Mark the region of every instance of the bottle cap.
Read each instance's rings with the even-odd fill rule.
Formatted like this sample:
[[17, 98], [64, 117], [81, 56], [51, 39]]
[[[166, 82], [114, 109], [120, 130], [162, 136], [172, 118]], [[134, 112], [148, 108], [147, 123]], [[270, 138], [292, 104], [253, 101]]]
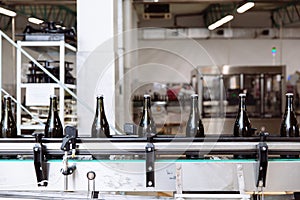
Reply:
[[293, 96], [293, 93], [286, 93], [286, 96]]
[[192, 93], [191, 98], [198, 98], [198, 94], [193, 94]]
[[152, 97], [148, 94], [144, 94], [144, 98], [149, 98]]
[[51, 100], [53, 98], [57, 98], [57, 96], [55, 95], [50, 95]]
[[245, 93], [241, 93], [240, 92], [239, 97], [246, 97], [246, 94]]
[[12, 97], [9, 95], [4, 95], [4, 99], [7, 99]]
[[98, 93], [97, 98], [103, 98], [105, 96], [103, 94], [99, 94]]

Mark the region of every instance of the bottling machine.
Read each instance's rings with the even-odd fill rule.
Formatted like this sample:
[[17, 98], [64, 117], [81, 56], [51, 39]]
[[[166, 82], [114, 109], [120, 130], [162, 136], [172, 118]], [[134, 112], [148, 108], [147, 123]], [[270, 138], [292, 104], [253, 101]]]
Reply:
[[280, 123], [285, 104], [284, 105], [286, 86], [286, 70], [285, 66], [234, 66], [224, 65], [222, 66], [200, 66], [191, 72], [191, 82], [196, 91], [199, 95], [199, 100], [200, 110], [204, 124], [212, 123], [212, 119], [217, 122], [222, 121], [224, 127], [222, 131], [223, 134], [232, 134], [232, 125], [235, 119], [237, 111], [239, 93], [246, 93], [246, 100], [248, 115], [253, 126], [259, 130], [262, 128], [266, 130], [271, 134], [279, 134]]

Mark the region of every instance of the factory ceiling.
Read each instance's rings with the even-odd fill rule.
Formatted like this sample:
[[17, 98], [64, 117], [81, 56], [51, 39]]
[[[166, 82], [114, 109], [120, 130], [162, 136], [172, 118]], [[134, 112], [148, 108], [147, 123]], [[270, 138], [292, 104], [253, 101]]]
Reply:
[[[138, 17], [138, 27], [163, 27], [170, 28], [193, 27], [206, 27], [215, 20], [224, 15], [229, 13], [234, 15], [235, 19], [230, 23], [232, 28], [255, 27], [270, 27], [274, 28], [285, 27], [300, 27], [300, 0], [254, 0], [255, 6], [244, 14], [242, 15], [237, 14], [236, 8], [246, 0], [238, 0], [131, 0]], [[25, 18], [32, 16], [48, 21], [62, 22], [67, 27], [76, 27], [76, 0], [0, 0], [0, 6], [12, 9]], [[8, 29], [11, 25], [11, 19], [0, 14], [0, 29]]]
[[[17, 13], [17, 22], [16, 24], [19, 28], [21, 23], [24, 29], [26, 25], [28, 17], [35, 17], [41, 19], [46, 22], [50, 22], [50, 21], [62, 23], [65, 27], [76, 27], [76, 0], [0, 0], [0, 6], [13, 10]], [[0, 14], [0, 28], [6, 30], [10, 28], [11, 24], [11, 18]]]
[[[139, 19], [139, 27], [156, 26], [162, 26], [170, 28], [179, 27], [206, 27], [214, 21], [227, 14], [231, 14], [235, 16], [235, 20], [231, 22], [232, 27], [246, 27], [248, 26], [253, 27], [257, 26], [272, 27], [298, 27], [300, 24], [300, 0], [252, 0], [256, 3], [254, 7], [242, 15], [237, 14], [236, 9], [242, 4], [246, 2], [245, 0], [177, 0], [133, 0], [134, 6], [137, 12]], [[159, 11], [165, 11], [165, 14], [158, 15]]]

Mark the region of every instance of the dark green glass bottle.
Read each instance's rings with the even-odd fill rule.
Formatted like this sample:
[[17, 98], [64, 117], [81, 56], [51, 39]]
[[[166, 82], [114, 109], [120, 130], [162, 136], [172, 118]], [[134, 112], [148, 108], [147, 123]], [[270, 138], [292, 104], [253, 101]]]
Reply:
[[9, 95], [5, 95], [3, 99], [2, 113], [1, 126], [1, 137], [4, 138], [13, 138], [17, 137], [17, 128], [16, 123], [13, 116], [11, 102], [11, 98]]
[[186, 136], [189, 137], [204, 137], [204, 127], [202, 122], [200, 118], [199, 110], [198, 105], [198, 96], [197, 94], [193, 94], [192, 96], [191, 94], [191, 105], [189, 117], [187, 122], [186, 131]]
[[48, 116], [47, 121], [45, 127], [45, 137], [48, 138], [62, 138], [63, 136], [63, 129], [62, 124], [59, 117], [57, 107], [57, 99], [56, 95], [51, 95], [50, 98], [50, 104]]
[[94, 138], [102, 138], [111, 137], [110, 132], [109, 124], [107, 120], [104, 108], [104, 100], [103, 95], [98, 95], [96, 98], [96, 110], [94, 119], [91, 130], [91, 136]]
[[152, 117], [151, 108], [151, 99], [150, 95], [146, 94], [144, 95], [143, 110], [142, 116], [141, 118], [138, 129], [138, 136], [141, 137], [146, 137], [149, 135], [147, 134], [152, 134], [156, 135], [156, 125]]
[[251, 123], [247, 115], [246, 104], [246, 94], [239, 94], [239, 107], [238, 112], [234, 126], [233, 133], [235, 137], [248, 137], [252, 136], [253, 132], [251, 125]]
[[298, 124], [294, 110], [293, 105], [293, 94], [291, 93], [287, 93], [286, 96], [286, 103], [285, 112], [282, 119], [280, 130], [280, 136], [283, 137], [299, 137], [299, 128]]

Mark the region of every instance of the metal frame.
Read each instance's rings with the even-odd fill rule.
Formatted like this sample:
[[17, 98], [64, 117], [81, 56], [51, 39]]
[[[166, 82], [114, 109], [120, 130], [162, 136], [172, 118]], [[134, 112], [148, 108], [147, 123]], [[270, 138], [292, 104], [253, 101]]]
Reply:
[[[65, 49], [72, 50], [70, 51], [76, 52], [76, 48], [68, 44], [63, 41], [18, 41], [17, 44], [20, 48], [25, 47], [58, 47], [59, 49], [59, 66], [60, 74], [59, 81], [64, 84], [65, 74], [65, 70], [64, 66], [65, 60]], [[20, 49], [17, 49], [17, 84], [16, 82], [17, 90], [17, 101], [20, 102], [21, 100], [21, 89], [26, 87], [28, 84], [21, 83], [21, 73], [22, 59], [22, 55]], [[64, 99], [65, 93], [64, 88], [60, 87], [60, 85], [56, 84], [46, 84], [50, 87], [60, 88], [59, 89], [59, 94], [60, 98], [59, 107], [60, 110], [59, 115], [63, 125], [64, 127], [64, 112], [60, 112], [65, 110], [64, 109]], [[21, 107], [19, 103], [17, 106], [17, 116], [16, 123], [17, 121], [18, 134], [21, 134], [21, 129], [24, 127], [21, 127]], [[44, 127], [39, 125], [37, 126], [32, 126], [26, 128], [33, 129], [41, 129]], [[71, 85], [67, 85], [65, 86], [71, 89], [71, 88], [75, 88], [75, 87]]]
[[[18, 191], [23, 190], [41, 190], [36, 181], [33, 162], [31, 158], [34, 150], [38, 143], [45, 148], [46, 155], [65, 159], [61, 160], [47, 160], [48, 176], [46, 187], [42, 187], [44, 191], [59, 191], [65, 189], [73, 191], [83, 191], [88, 189], [87, 173], [95, 172], [94, 183], [97, 191], [164, 191], [176, 192], [175, 198], [232, 198], [249, 199], [250, 195], [258, 191], [257, 180], [262, 174], [256, 170], [262, 167], [260, 160], [250, 159], [183, 159], [184, 152], [202, 152], [206, 155], [227, 155], [248, 153], [255, 154], [263, 147], [268, 147], [270, 155], [279, 155], [287, 153], [300, 155], [300, 138], [262, 137], [240, 138], [233, 137], [181, 138], [154, 137], [151, 141], [146, 138], [109, 138], [105, 139], [93, 138], [78, 138], [70, 142], [68, 135], [62, 139], [38, 139], [28, 138], [0, 139], [0, 155], [12, 156], [19, 155], [26, 160], [12, 160], [0, 159], [0, 170], [1, 174], [0, 185], [0, 190]], [[300, 159], [271, 159], [268, 163], [268, 173], [264, 172], [267, 184], [263, 183], [259, 187], [265, 187], [264, 192], [282, 192], [286, 191], [295, 192], [300, 191], [299, 173], [297, 173], [300, 163]], [[150, 163], [154, 170], [152, 175], [155, 180], [155, 187], [148, 187], [147, 180], [148, 152], [145, 148], [150, 147], [155, 144], [155, 162]], [[70, 148], [63, 148], [65, 143], [76, 147], [76, 154], [75, 159], [69, 158], [69, 163], [76, 168], [76, 172], [67, 175], [61, 174], [59, 169], [63, 169], [66, 157], [71, 150]], [[107, 160], [107, 155], [140, 155], [139, 160]], [[89, 160], [91, 156], [102, 156], [106, 156], [103, 160]], [[162, 155], [176, 155], [169, 158]], [[9, 170], [15, 173], [2, 173]], [[232, 193], [224, 195], [224, 191]], [[21, 164], [23, 170], [18, 170]], [[195, 192], [189, 195], [185, 192]], [[67, 183], [64, 178], [68, 178]]]
[[[157, 156], [164, 155], [177, 155], [177, 157], [181, 157], [186, 152], [192, 152], [201, 153], [204, 155], [229, 155], [246, 153], [247, 154], [257, 154], [257, 150], [261, 139], [260, 137], [219, 137], [221, 138], [208, 136], [204, 138], [197, 138], [177, 137], [173, 138], [165, 137], [161, 137], [153, 138], [153, 144], [156, 146], [153, 150]], [[145, 138], [129, 137], [122, 138], [117, 137], [115, 138], [77, 138], [76, 143], [76, 150], [78, 155], [126, 155], [138, 154], [145, 155], [145, 147], [149, 144]], [[35, 142], [34, 138], [0, 138], [0, 155], [32, 155], [32, 147]], [[280, 155], [289, 153], [300, 154], [300, 138], [267, 137], [266, 142], [268, 146], [268, 155]], [[43, 138], [41, 141], [47, 149], [47, 154], [52, 155], [58, 155], [62, 157], [63, 153], [60, 149], [62, 139], [48, 138]]]

